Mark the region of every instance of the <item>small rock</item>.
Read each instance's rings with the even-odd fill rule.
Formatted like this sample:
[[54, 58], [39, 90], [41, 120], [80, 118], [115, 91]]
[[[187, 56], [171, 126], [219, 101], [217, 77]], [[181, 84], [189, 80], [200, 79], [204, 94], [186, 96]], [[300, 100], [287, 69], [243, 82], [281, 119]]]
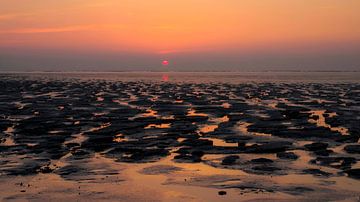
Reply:
[[278, 154], [277, 152], [277, 157], [281, 159], [286, 159], [295, 160], [299, 158], [295, 153], [291, 152], [279, 152]]
[[196, 150], [192, 152], [191, 153], [192, 156], [202, 157], [204, 154], [204, 152], [203, 151]]
[[331, 173], [325, 172], [318, 169], [307, 169], [302, 171], [307, 174], [311, 174], [317, 176], [322, 176], [327, 177], [331, 175]]
[[317, 142], [315, 143], [313, 143], [304, 145], [305, 149], [311, 151], [325, 150], [328, 146], [328, 144], [327, 143]]
[[311, 163], [319, 165], [332, 167], [334, 168], [346, 170], [352, 167], [350, 166], [358, 161], [355, 158], [351, 157], [318, 157], [315, 159], [310, 161]]
[[344, 147], [344, 150], [348, 153], [360, 154], [360, 145], [348, 145]]
[[334, 152], [332, 150], [324, 149], [325, 150], [320, 150], [314, 151], [314, 155], [315, 154], [319, 156], [329, 156], [331, 152], [332, 153]]
[[358, 168], [356, 169], [351, 169], [344, 171], [349, 177], [357, 179], [360, 179], [360, 169]]
[[256, 159], [252, 159], [251, 162], [254, 163], [273, 163], [273, 160], [265, 158], [258, 158]]
[[44, 166], [46, 167], [41, 167], [40, 170], [41, 173], [50, 173], [54, 170], [52, 169], [48, 166]]
[[226, 195], [228, 193], [225, 191], [220, 191], [219, 190], [218, 195]]
[[292, 144], [291, 142], [285, 141], [272, 141], [274, 142], [269, 142], [261, 145], [255, 144], [246, 148], [246, 152], [249, 153], [272, 153], [283, 152], [289, 148]]
[[229, 155], [231, 156], [226, 156], [222, 161], [222, 165], [232, 165], [237, 161], [235, 160], [239, 159], [239, 156], [235, 155]]
[[268, 166], [263, 165], [259, 166], [256, 166], [251, 169], [258, 171], [273, 172], [278, 170], [282, 170], [281, 169], [273, 166]]
[[173, 156], [175, 157], [173, 158], [179, 162], [191, 162], [196, 163], [201, 162], [201, 156], [197, 156], [186, 154], [180, 154], [176, 156]]

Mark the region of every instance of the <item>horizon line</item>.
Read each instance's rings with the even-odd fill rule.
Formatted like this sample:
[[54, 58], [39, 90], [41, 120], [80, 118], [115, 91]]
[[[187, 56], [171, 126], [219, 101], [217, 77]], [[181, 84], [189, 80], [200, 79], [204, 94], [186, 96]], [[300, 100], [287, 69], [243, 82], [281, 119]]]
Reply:
[[4, 74], [11, 73], [166, 73], [218, 73], [239, 73], [252, 72], [256, 73], [257, 72], [261, 73], [270, 72], [338, 72], [336, 73], [342, 72], [346, 73], [347, 72], [360, 72], [360, 70], [233, 70], [211, 71], [167, 71], [145, 70], [141, 70], [143, 71], [136, 70], [132, 71], [126, 70], [118, 70], [102, 71], [86, 70], [72, 71], [66, 70], [62, 71], [40, 70], [32, 70], [16, 71], [0, 70], [0, 73], [6, 73]]

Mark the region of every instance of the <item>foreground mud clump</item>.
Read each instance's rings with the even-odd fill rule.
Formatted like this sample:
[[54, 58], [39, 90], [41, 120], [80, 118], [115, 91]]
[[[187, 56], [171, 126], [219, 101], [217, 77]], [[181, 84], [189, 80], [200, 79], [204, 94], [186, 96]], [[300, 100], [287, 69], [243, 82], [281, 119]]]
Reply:
[[[311, 193], [324, 194], [331, 192], [340, 196], [341, 188], [345, 184], [356, 186], [360, 177], [359, 151], [360, 123], [360, 84], [272, 83], [231, 84], [211, 83], [202, 84], [184, 83], [126, 82], [118, 81], [34, 79], [2, 76], [0, 82], [0, 177], [19, 176], [55, 175], [66, 181], [97, 183], [101, 180], [119, 175], [123, 172], [108, 165], [94, 162], [96, 158], [107, 159], [109, 164], [134, 165], [152, 165], [139, 172], [143, 175], [164, 175], [168, 177], [167, 184], [203, 187], [215, 189], [215, 195], [228, 196], [233, 193], [219, 189], [241, 190], [241, 195], [250, 193], [257, 194], [281, 193], [292, 197], [305, 196]], [[200, 168], [192, 172], [202, 172], [203, 165], [211, 170], [187, 180], [190, 168]], [[205, 175], [216, 176], [218, 171], [229, 175], [217, 178], [205, 178]], [[302, 177], [311, 183], [311, 187], [303, 187]], [[359, 192], [347, 191], [349, 197], [359, 196]], [[184, 179], [178, 180], [172, 173], [177, 173]], [[286, 185], [290, 180], [293, 176], [294, 183]], [[236, 172], [237, 177], [230, 178]], [[123, 180], [116, 180], [120, 185]]]

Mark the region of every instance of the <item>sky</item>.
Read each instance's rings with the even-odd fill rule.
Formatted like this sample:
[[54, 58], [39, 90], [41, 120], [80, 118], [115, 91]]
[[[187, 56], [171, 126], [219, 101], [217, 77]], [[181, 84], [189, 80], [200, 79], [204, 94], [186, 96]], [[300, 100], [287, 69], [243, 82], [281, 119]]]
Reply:
[[360, 70], [360, 0], [200, 0], [32, 0], [0, 0], [0, 71], [154, 71], [163, 71], [162, 61], [166, 60], [170, 63], [165, 67], [175, 71], [263, 71], [280, 70], [313, 71], [327, 71]]

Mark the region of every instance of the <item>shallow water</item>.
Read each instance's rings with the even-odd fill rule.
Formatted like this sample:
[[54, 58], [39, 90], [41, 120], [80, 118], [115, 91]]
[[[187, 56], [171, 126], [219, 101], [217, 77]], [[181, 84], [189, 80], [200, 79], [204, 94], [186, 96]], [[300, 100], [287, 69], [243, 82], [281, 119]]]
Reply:
[[[316, 73], [300, 72], [272, 72], [260, 73], [248, 72], [244, 73], [40, 73], [2, 74], [0, 84], [0, 181], [0, 200], [63, 200], [156, 201], [247, 201], [255, 200], [314, 201], [358, 201], [360, 194], [359, 170], [360, 96], [359, 72], [337, 72]], [[167, 74], [168, 81], [162, 81], [163, 74]], [[225, 191], [226, 195], [220, 195], [218, 191]]]
[[[5, 75], [17, 76], [25, 78], [31, 78], [35, 79], [40, 78], [63, 79], [77, 79], [90, 80], [94, 79], [99, 80], [137, 81], [168, 82], [182, 82], [205, 83], [219, 83], [217, 82], [226, 83], [260, 82], [320, 82], [324, 83], [343, 82], [360, 82], [360, 72], [30, 72], [12, 73], [1, 73]], [[166, 74], [166, 80], [163, 79]]]

